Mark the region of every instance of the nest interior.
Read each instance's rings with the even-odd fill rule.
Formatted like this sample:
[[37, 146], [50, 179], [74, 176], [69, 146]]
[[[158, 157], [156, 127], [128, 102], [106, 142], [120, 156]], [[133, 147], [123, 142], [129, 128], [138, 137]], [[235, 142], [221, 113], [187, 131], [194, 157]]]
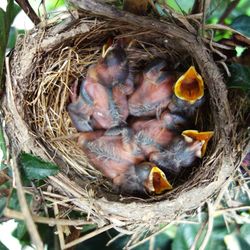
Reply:
[[[11, 79], [7, 84], [6, 107], [6, 115], [7, 129], [13, 145], [13, 151], [21, 150], [34, 153], [45, 159], [56, 162], [60, 167], [60, 173], [56, 176], [50, 177], [48, 181], [54, 188], [54, 193], [61, 193], [71, 198], [70, 204], [78, 207], [84, 212], [90, 215], [91, 220], [99, 224], [105, 224], [110, 221], [118, 226], [122, 226], [131, 222], [155, 224], [172, 221], [178, 215], [198, 207], [216, 192], [235, 167], [235, 163], [232, 159], [236, 156], [238, 143], [238, 139], [229, 143], [225, 143], [228, 139], [222, 137], [229, 136], [229, 132], [223, 133], [226, 129], [219, 115], [218, 109], [221, 104], [220, 99], [225, 97], [225, 88], [217, 90], [216, 83], [208, 81], [202, 73], [206, 86], [207, 102], [197, 116], [197, 130], [215, 130], [215, 135], [209, 146], [206, 156], [198, 166], [184, 173], [182, 180], [176, 183], [174, 190], [163, 195], [143, 200], [138, 198], [124, 197], [114, 193], [110, 182], [89, 164], [87, 158], [75, 142], [77, 132], [71, 123], [66, 107], [69, 102], [70, 87], [75, 80], [84, 78], [89, 65], [95, 63], [100, 56], [102, 47], [109, 37], [122, 38], [130, 38], [130, 43], [126, 50], [129, 60], [135, 71], [142, 69], [149, 61], [156, 57], [164, 58], [169, 62], [170, 68], [180, 71], [187, 69], [191, 65], [195, 65], [199, 70], [203, 67], [186, 47], [175, 44], [175, 40], [168, 35], [164, 36], [156, 31], [113, 21], [109, 19], [86, 16], [73, 25], [66, 28], [60, 24], [46, 30], [35, 30], [20, 40], [11, 60]], [[236, 125], [234, 120], [229, 116], [231, 137], [238, 137], [233, 132]]]

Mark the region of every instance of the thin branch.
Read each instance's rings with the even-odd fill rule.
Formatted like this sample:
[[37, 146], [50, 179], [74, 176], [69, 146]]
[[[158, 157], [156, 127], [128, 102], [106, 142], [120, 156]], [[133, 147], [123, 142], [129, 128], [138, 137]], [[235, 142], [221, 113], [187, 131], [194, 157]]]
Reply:
[[192, 6], [191, 14], [195, 14], [202, 13], [203, 7], [203, 0], [195, 0], [193, 7]]
[[174, 222], [171, 222], [165, 226], [161, 229], [147, 237], [131, 246], [127, 246], [127, 250], [131, 250], [143, 244], [149, 240], [150, 240], [151, 237], [154, 237], [162, 232], [166, 231], [167, 229], [168, 228], [173, 225], [178, 223], [176, 221], [172, 221]]
[[198, 233], [197, 233], [193, 242], [189, 250], [195, 250], [198, 242], [203, 232], [203, 231], [205, 228], [207, 224], [207, 221], [205, 221], [200, 227]]
[[[49, 217], [42, 217], [34, 215], [32, 215], [32, 218], [36, 223], [47, 224], [50, 226], [60, 225], [63, 226], [73, 226], [88, 225], [92, 223], [90, 222], [86, 222], [86, 220], [75, 220], [61, 219], [57, 219]], [[25, 220], [25, 219], [22, 213], [8, 208], [5, 208], [4, 210], [4, 214], [6, 217], [21, 220]]]
[[[63, 231], [63, 227], [62, 226], [57, 224], [56, 227], [57, 227], [57, 231], [60, 245], [61, 250], [62, 249], [64, 249], [65, 245], [65, 240]], [[54, 204], [54, 212], [56, 218], [59, 214], [59, 212], [57, 204]]]
[[220, 18], [218, 22], [220, 24], [224, 24], [224, 22], [225, 20], [236, 7], [240, 1], [241, 0], [235, 0], [231, 2], [226, 9]]
[[210, 237], [212, 233], [214, 218], [213, 213], [214, 215], [214, 208], [210, 202], [208, 200], [207, 204], [208, 208], [208, 226], [206, 234], [202, 243], [199, 249], [200, 250], [204, 250], [206, 247]]
[[72, 247], [89, 239], [110, 229], [113, 228], [113, 225], [108, 225], [104, 227], [94, 231], [75, 240], [70, 242], [71, 243], [67, 243], [64, 247], [64, 249]]
[[[25, 193], [23, 189], [20, 175], [15, 156], [13, 154], [11, 162], [12, 169], [15, 180], [17, 189], [17, 194], [21, 209], [21, 211], [23, 214], [27, 228], [31, 237], [32, 241], [37, 248], [37, 250], [43, 250], [43, 243], [41, 239], [35, 224], [33, 220], [25, 197]], [[11, 82], [10, 73], [9, 62], [9, 58], [6, 58], [6, 67], [7, 75], [6, 79], [9, 83]]]
[[216, 210], [215, 212], [215, 216], [218, 216], [224, 214], [226, 212], [238, 211], [245, 210], [250, 210], [250, 206], [240, 206], [238, 207], [231, 207], [223, 209]]
[[35, 25], [39, 24], [41, 20], [40, 19], [31, 6], [28, 1], [29, 0], [16, 0], [16, 1], [18, 4], [31, 20]]

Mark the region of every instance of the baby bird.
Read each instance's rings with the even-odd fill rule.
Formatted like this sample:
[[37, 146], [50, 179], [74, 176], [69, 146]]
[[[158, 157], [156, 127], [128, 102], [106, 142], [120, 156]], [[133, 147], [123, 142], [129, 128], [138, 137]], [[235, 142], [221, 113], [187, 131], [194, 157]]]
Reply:
[[143, 151], [146, 156], [150, 155], [153, 151], [154, 152], [161, 150], [169, 144], [173, 139], [175, 135], [173, 132], [166, 128], [165, 123], [161, 120], [155, 119], [152, 119], [148, 120], [142, 120], [136, 121], [133, 125], [132, 123], [132, 128], [135, 132], [135, 136], [136, 142], [138, 145]]
[[82, 132], [85, 131], [92, 131], [93, 129], [91, 122], [91, 117], [93, 113], [93, 103], [92, 101], [87, 94], [85, 96], [85, 90], [82, 88], [83, 84], [81, 87], [80, 93], [81, 94], [77, 95], [77, 88], [78, 84], [76, 80], [71, 88], [70, 98], [71, 102], [67, 107], [67, 110], [74, 126], [77, 130]]
[[106, 176], [112, 179], [117, 175], [117, 173], [125, 171], [129, 166], [138, 164], [144, 160], [144, 156], [140, 149], [136, 144], [131, 133], [130, 129], [124, 128], [117, 132], [115, 128], [108, 131], [102, 136], [94, 140], [89, 140], [85, 138], [90, 134], [83, 133], [79, 136], [78, 143], [83, 150], [86, 151], [86, 155], [88, 155], [89, 160]]
[[149, 194], [161, 194], [166, 191], [173, 189], [172, 185], [168, 181], [163, 171], [154, 164], [150, 162], [144, 162], [137, 165], [131, 167], [122, 175], [118, 175], [112, 182], [119, 187], [121, 193], [133, 195], [145, 196]]
[[165, 172], [171, 172], [178, 175], [183, 168], [192, 166], [198, 158], [202, 158], [204, 155], [208, 141], [209, 141], [213, 134], [214, 133], [210, 131], [206, 132], [200, 132], [192, 130], [188, 130], [183, 132], [181, 136], [176, 137], [170, 145], [165, 149], [160, 152], [155, 152], [151, 154], [149, 160], [156, 164]]
[[126, 81], [129, 75], [129, 67], [128, 60], [126, 54], [126, 53], [123, 47], [122, 40], [119, 40], [115, 42], [110, 39], [109, 40], [104, 46], [103, 46], [101, 59], [99, 59], [97, 63], [97, 64], [91, 69], [95, 71], [90, 73], [97, 76], [96, 77], [101, 84], [107, 87], [111, 88], [119, 84], [124, 84]]
[[124, 49], [123, 49], [118, 42], [111, 45], [107, 44], [103, 45], [103, 50], [102, 57], [98, 60], [97, 64], [91, 65], [88, 70], [87, 75], [85, 80], [83, 80], [80, 86], [80, 94], [77, 96], [77, 82], [73, 87], [73, 94], [71, 94], [71, 103], [69, 104], [67, 109], [71, 118], [73, 124], [79, 132], [89, 131], [96, 129], [106, 129], [126, 123], [126, 120], [129, 114], [127, 96], [131, 94], [134, 88], [133, 84], [133, 76], [129, 71], [128, 63]]
[[202, 77], [198, 74], [194, 66], [191, 66], [176, 82], [174, 85], [174, 94], [170, 103], [168, 106], [169, 111], [172, 113], [181, 114], [181, 115], [189, 118], [194, 116], [195, 113], [198, 107], [199, 108], [203, 103], [205, 98], [204, 97], [204, 85]]
[[136, 134], [135, 136], [137, 144], [141, 147], [146, 156], [150, 155], [153, 152], [157, 152], [164, 149], [168, 145], [170, 144], [179, 131], [183, 130], [187, 123], [186, 119], [185, 119], [178, 115], [172, 114], [167, 111], [164, 111], [159, 119], [142, 119], [136, 120], [130, 125]]
[[108, 131], [106, 134], [102, 136], [102, 132], [98, 131], [83, 133], [79, 136], [78, 142], [82, 149], [87, 154], [90, 161], [93, 165], [107, 177], [112, 180], [114, 185], [119, 187], [122, 193], [138, 195], [144, 195], [148, 193], [161, 193], [166, 190], [172, 188], [168, 182], [164, 174], [161, 170], [151, 163], [142, 163], [144, 160], [144, 156], [131, 137], [131, 130], [124, 128], [119, 130], [115, 128]]
[[173, 91], [173, 86], [175, 78], [173, 74], [165, 70], [167, 65], [165, 61], [161, 59], [157, 59], [152, 62], [143, 72], [141, 79], [139, 81], [139, 85], [138, 87], [131, 96], [128, 101], [129, 105], [129, 110], [130, 114], [137, 117], [146, 116], [153, 116], [160, 113], [162, 109], [164, 109], [168, 105], [171, 100], [172, 95]]

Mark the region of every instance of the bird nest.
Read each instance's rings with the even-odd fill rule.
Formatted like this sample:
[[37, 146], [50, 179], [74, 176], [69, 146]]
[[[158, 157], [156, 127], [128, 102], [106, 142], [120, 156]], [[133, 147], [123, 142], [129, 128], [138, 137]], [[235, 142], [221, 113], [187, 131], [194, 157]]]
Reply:
[[[75, 208], [87, 214], [90, 222], [96, 223], [100, 226], [111, 222], [117, 227], [136, 227], [140, 225], [147, 225], [153, 228], [159, 224], [171, 222], [179, 215], [193, 211], [219, 190], [221, 186], [234, 170], [241, 157], [240, 153], [244, 147], [244, 133], [239, 130], [239, 111], [238, 107], [228, 105], [228, 94], [221, 75], [204, 44], [194, 39], [193, 44], [188, 37], [179, 38], [167, 30], [161, 31], [162, 27], [153, 28], [137, 22], [136, 25], [123, 21], [118, 22], [108, 18], [84, 15], [76, 22], [66, 25], [59, 24], [44, 30], [34, 30], [18, 41], [16, 48], [11, 56], [10, 65], [10, 77], [7, 83], [7, 93], [5, 99], [5, 108], [7, 132], [11, 142], [13, 154], [22, 151], [31, 152], [46, 160], [55, 162], [60, 168], [60, 173], [47, 179], [48, 185], [52, 188], [50, 192], [44, 187], [44, 196], [53, 197], [61, 196], [70, 198], [61, 202], [62, 206]], [[201, 131], [208, 130], [215, 131], [214, 136], [210, 143], [206, 154], [199, 166], [187, 170], [176, 183], [173, 190], [164, 194], [146, 199], [124, 196], [113, 192], [111, 183], [98, 171], [89, 164], [87, 157], [79, 147], [75, 140], [77, 132], [72, 124], [66, 108], [69, 102], [70, 87], [76, 79], [84, 78], [89, 66], [97, 61], [101, 54], [102, 47], [109, 37], [120, 38], [130, 38], [130, 44], [125, 48], [130, 64], [136, 70], [141, 70], [148, 62], [157, 57], [164, 58], [175, 69], [182, 72], [191, 65], [195, 65], [204, 79], [206, 96], [206, 103], [198, 113], [195, 127]]]

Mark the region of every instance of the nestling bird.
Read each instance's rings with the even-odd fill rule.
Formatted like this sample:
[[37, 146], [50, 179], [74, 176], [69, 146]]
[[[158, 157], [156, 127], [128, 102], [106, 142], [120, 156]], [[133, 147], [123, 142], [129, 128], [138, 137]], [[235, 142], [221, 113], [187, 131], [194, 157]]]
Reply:
[[154, 164], [150, 162], [144, 162], [137, 165], [131, 167], [122, 175], [118, 175], [112, 182], [120, 188], [120, 192], [132, 195], [142, 195], [144, 196], [150, 194], [161, 194], [166, 191], [173, 189], [172, 185], [168, 181], [163, 171]]
[[149, 160], [156, 164], [165, 172], [171, 172], [177, 174], [183, 169], [181, 168], [189, 167], [193, 165], [197, 159], [203, 157], [206, 149], [206, 145], [214, 133], [210, 131], [206, 132], [200, 132], [192, 130], [188, 130], [183, 132], [181, 136], [176, 137], [170, 145], [165, 149], [160, 152], [155, 152], [151, 154]]
[[71, 96], [71, 102], [68, 106], [68, 111], [73, 123], [77, 130], [82, 132], [86, 131], [90, 131], [93, 129], [108, 129], [121, 124], [125, 124], [129, 113], [128, 106], [127, 96], [132, 93], [134, 88], [133, 84], [133, 76], [129, 71], [128, 63], [124, 49], [123, 49], [118, 42], [111, 45], [107, 44], [103, 45], [103, 54], [96, 64], [90, 66], [87, 73], [86, 79], [82, 81], [80, 88], [80, 94], [77, 96], [77, 83], [73, 88], [73, 93]]
[[82, 149], [87, 154], [90, 161], [93, 165], [107, 177], [113, 181], [114, 185], [120, 187], [121, 192], [129, 194], [145, 194], [148, 192], [160, 193], [167, 189], [171, 189], [171, 186], [168, 182], [164, 174], [161, 170], [151, 163], [142, 163], [144, 160], [144, 156], [141, 151], [133, 141], [130, 130], [125, 128], [120, 130], [112, 129], [107, 132], [106, 135], [100, 136], [102, 132], [96, 133], [96, 131], [92, 132], [82, 133], [79, 137], [78, 142]]
[[125, 84], [130, 72], [129, 67], [128, 60], [124, 48], [122, 40], [119, 40], [115, 42], [110, 38], [109, 41], [103, 46], [102, 51], [102, 55], [96, 64], [92, 66], [90, 74], [96, 78], [98, 82], [107, 87], [111, 88], [118, 84]]
[[168, 106], [168, 110], [172, 113], [177, 114], [181, 114], [181, 115], [189, 118], [193, 116], [198, 108], [202, 105], [205, 99], [204, 94], [204, 85], [202, 77], [198, 74], [194, 66], [191, 66], [176, 82], [174, 85], [174, 94], [171, 101]]
[[91, 122], [91, 117], [93, 113], [93, 103], [91, 99], [86, 95], [84, 89], [82, 91], [81, 90], [79, 95], [77, 95], [77, 88], [78, 84], [76, 80], [71, 88], [72, 92], [70, 93], [70, 97], [71, 103], [67, 106], [67, 110], [73, 124], [77, 130], [82, 132], [85, 131], [92, 131], [93, 129]]
[[175, 135], [172, 131], [168, 130], [162, 120], [155, 119], [152, 119], [148, 120], [141, 120], [137, 121], [132, 124], [132, 128], [135, 132], [135, 136], [136, 142], [138, 145], [143, 151], [146, 156], [147, 156], [153, 152], [158, 151], [162, 149], [168, 145], [173, 139]]
[[137, 117], [146, 116], [153, 116], [160, 113], [162, 109], [164, 109], [168, 105], [171, 100], [172, 95], [173, 91], [173, 87], [175, 76], [170, 72], [165, 69], [167, 65], [165, 61], [161, 59], [157, 59], [152, 62], [148, 66], [143, 72], [141, 79], [139, 81], [139, 86], [134, 92], [129, 99], [129, 110], [130, 114]]
[[182, 132], [182, 134], [185, 138], [186, 136], [186, 141], [188, 141], [192, 142], [192, 140], [194, 141], [198, 141], [202, 142], [201, 154], [200, 158], [202, 158], [205, 154], [208, 142], [213, 137], [214, 133], [215, 132], [211, 131], [200, 132], [196, 130], [186, 130]]
[[179, 132], [184, 130], [183, 129], [187, 124], [187, 120], [182, 117], [178, 115], [172, 114], [167, 111], [164, 111], [159, 119], [138, 119], [132, 122], [131, 126], [136, 135], [135, 136], [137, 144], [141, 147], [146, 156], [150, 155], [153, 152], [157, 152], [164, 149], [168, 145], [171, 143], [174, 138]]

